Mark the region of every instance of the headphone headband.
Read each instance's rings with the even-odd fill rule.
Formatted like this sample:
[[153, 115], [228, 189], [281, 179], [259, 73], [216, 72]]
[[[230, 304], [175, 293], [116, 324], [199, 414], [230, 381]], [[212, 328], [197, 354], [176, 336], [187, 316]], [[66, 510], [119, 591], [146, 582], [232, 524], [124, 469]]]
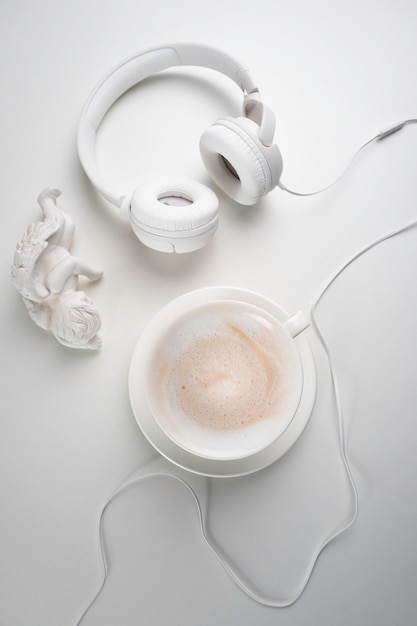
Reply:
[[253, 93], [258, 91], [256, 84], [252, 79], [247, 68], [238, 61], [225, 53], [211, 47], [195, 44], [180, 43], [159, 48], [149, 49], [122, 62], [104, 77], [92, 92], [85, 106], [80, 122], [78, 133], [78, 150], [81, 162], [92, 183], [107, 200], [121, 209], [126, 198], [107, 190], [102, 181], [102, 176], [98, 168], [95, 151], [96, 132], [106, 113], [122, 94], [141, 81], [160, 71], [179, 66], [196, 66], [205, 67], [219, 72], [230, 78], [238, 85], [245, 95]]

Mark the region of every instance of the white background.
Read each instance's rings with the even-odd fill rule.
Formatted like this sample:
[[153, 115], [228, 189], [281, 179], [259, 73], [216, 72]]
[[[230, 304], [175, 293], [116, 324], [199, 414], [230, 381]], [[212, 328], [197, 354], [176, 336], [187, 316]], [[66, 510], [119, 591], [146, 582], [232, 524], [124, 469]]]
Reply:
[[[393, 122], [417, 116], [417, 6], [414, 0], [257, 0], [165, 1], [151, 0], [2, 0], [0, 6], [2, 227], [0, 233], [1, 344], [0, 469], [0, 625], [5, 626], [74, 626], [99, 586], [101, 573], [97, 540], [98, 512], [129, 472], [157, 456], [136, 425], [128, 401], [127, 378], [130, 356], [142, 328], [161, 306], [190, 289], [221, 284], [249, 288], [270, 297], [290, 312], [309, 309], [325, 284], [359, 250], [378, 237], [417, 217], [417, 125], [411, 126], [364, 151], [346, 177], [326, 194], [303, 200], [275, 190], [253, 209], [241, 209], [221, 194], [220, 227], [210, 246], [191, 256], [165, 256], [143, 248], [125, 223], [94, 194], [78, 162], [75, 139], [81, 109], [92, 87], [114, 64], [144, 48], [175, 41], [196, 41], [221, 48], [246, 62], [277, 119], [276, 139], [284, 156], [284, 184], [301, 192], [321, 188], [336, 178], [362, 143]], [[195, 507], [188, 493], [172, 480], [154, 479], [127, 492], [108, 508], [104, 527], [111, 572], [102, 593], [81, 624], [85, 625], [272, 626], [407, 626], [415, 622], [417, 549], [417, 401], [416, 396], [417, 228], [374, 249], [348, 269], [326, 295], [318, 310], [318, 323], [330, 346], [340, 381], [352, 469], [358, 486], [360, 507], [357, 524], [322, 553], [305, 592], [291, 608], [271, 609], [257, 604], [236, 587], [200, 537]], [[351, 513], [352, 504], [339, 456], [328, 364], [313, 330], [308, 331], [320, 379], [317, 402], [307, 430], [289, 453], [270, 468], [246, 478], [211, 481], [209, 527], [219, 544], [252, 581], [267, 594], [284, 599], [295, 592], [316, 546]], [[172, 70], [132, 91], [109, 114], [98, 138], [102, 168], [126, 193], [144, 178], [174, 174], [208, 182], [198, 155], [198, 135], [219, 116], [240, 114], [241, 94], [230, 81], [206, 71]], [[104, 270], [102, 282], [82, 285], [101, 312], [103, 347], [98, 354], [70, 351], [32, 323], [9, 277], [13, 252], [27, 225], [41, 217], [35, 198], [46, 185], [62, 188], [61, 205], [74, 216], [78, 228], [72, 252]]]

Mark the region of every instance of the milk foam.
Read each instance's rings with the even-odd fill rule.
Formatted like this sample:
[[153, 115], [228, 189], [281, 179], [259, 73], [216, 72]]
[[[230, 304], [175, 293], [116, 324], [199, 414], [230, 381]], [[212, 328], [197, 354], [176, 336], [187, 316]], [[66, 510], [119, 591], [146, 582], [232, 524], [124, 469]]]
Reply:
[[151, 401], [160, 418], [160, 424], [181, 445], [187, 447], [187, 442], [197, 442], [200, 446], [251, 448], [259, 441], [270, 439], [284, 430], [295, 409], [291, 408], [297, 396], [294, 392], [295, 368], [293, 339], [281, 327], [278, 333], [276, 320], [257, 307], [245, 303], [222, 301], [202, 305], [180, 317], [164, 335], [151, 361], [152, 392]]

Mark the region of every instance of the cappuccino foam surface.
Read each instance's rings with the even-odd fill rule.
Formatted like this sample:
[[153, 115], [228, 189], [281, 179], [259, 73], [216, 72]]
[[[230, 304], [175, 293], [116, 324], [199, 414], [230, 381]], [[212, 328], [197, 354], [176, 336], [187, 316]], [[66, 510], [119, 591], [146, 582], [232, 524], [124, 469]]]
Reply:
[[210, 446], [250, 447], [276, 437], [286, 428], [296, 409], [299, 397], [295, 383], [298, 362], [294, 355], [293, 341], [285, 329], [277, 327], [276, 319], [255, 306], [238, 302], [219, 301], [199, 306], [180, 317], [164, 334], [151, 360], [150, 374], [152, 378], [151, 404], [158, 415], [160, 426], [181, 445], [194, 441]]

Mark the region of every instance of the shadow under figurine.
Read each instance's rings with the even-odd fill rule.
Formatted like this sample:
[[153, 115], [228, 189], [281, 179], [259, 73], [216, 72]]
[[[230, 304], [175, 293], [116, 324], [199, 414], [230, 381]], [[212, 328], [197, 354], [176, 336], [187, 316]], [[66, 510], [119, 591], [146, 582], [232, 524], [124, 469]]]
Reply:
[[82, 275], [91, 280], [101, 279], [102, 272], [94, 269], [70, 254], [69, 249], [72, 243], [75, 227], [73, 219], [58, 207], [56, 200], [61, 194], [61, 190], [46, 188], [37, 198], [43, 213], [43, 220], [29, 225], [22, 239], [17, 245], [11, 272], [13, 283], [22, 296], [30, 317], [43, 329], [50, 330], [61, 344], [73, 348], [98, 349], [102, 343], [97, 334], [101, 325], [100, 315], [93, 307], [91, 301], [83, 291], [77, 291], [78, 275]]

